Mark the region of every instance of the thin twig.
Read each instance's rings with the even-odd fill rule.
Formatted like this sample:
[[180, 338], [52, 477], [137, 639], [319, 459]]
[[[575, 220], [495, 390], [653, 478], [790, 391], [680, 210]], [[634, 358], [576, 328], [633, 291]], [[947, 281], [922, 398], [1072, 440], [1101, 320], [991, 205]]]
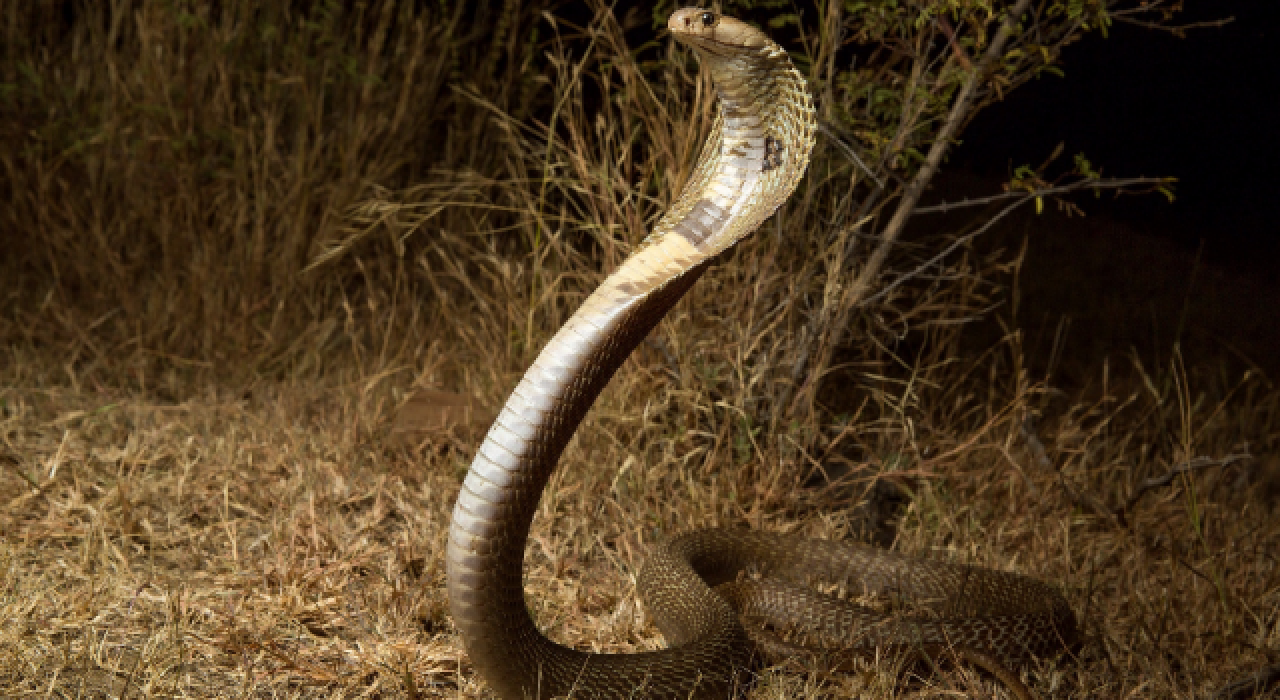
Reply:
[[1127, 511], [1137, 504], [1141, 497], [1150, 490], [1168, 485], [1179, 475], [1207, 467], [1223, 467], [1253, 458], [1250, 453], [1237, 453], [1220, 458], [1198, 457], [1187, 461], [1175, 467], [1162, 476], [1150, 478], [1141, 483], [1126, 504], [1124, 510]]
[[872, 304], [884, 298], [906, 282], [920, 275], [926, 270], [940, 262], [961, 246], [971, 241], [989, 230], [1006, 216], [1018, 207], [1034, 198], [1033, 194], [1025, 194], [1021, 199], [1008, 205], [979, 228], [958, 238], [949, 246], [911, 271], [902, 275], [873, 295], [862, 300], [853, 308], [861, 308]]
[[823, 134], [833, 143], [870, 178], [874, 181], [879, 188], [883, 188], [884, 184], [865, 164], [850, 146], [846, 144], [841, 136], [823, 122], [819, 121], [818, 126], [819, 131]]
[[1213, 696], [1213, 700], [1245, 700], [1260, 696], [1268, 691], [1271, 687], [1280, 683], [1280, 664], [1274, 664], [1227, 685], [1222, 688]]
[[884, 298], [905, 282], [916, 277], [948, 256], [957, 249], [986, 232], [1015, 209], [1033, 199], [1082, 189], [1121, 188], [1142, 184], [1156, 184], [1168, 182], [1168, 178], [1129, 178], [1100, 181], [1096, 180], [1084, 180], [1065, 185], [1040, 189], [1029, 192], [1011, 192], [975, 200], [967, 200], [951, 205], [945, 203], [931, 207], [917, 209], [915, 213], [928, 213], [966, 206], [972, 206], [998, 201], [1012, 197], [1021, 197], [1017, 201], [1008, 205], [978, 229], [958, 238], [944, 250], [886, 286], [877, 293], [859, 302], [854, 308], [866, 307]]
[[1022, 191], [1012, 191], [974, 199], [966, 198], [958, 202], [941, 202], [935, 205], [915, 208], [914, 214], [946, 213], [956, 210], [984, 205], [1004, 200], [1029, 195], [1036, 197], [1046, 197], [1086, 189], [1121, 189], [1135, 186], [1169, 184], [1170, 178], [1159, 178], [1139, 177], [1131, 178], [1096, 180], [1082, 180], [1065, 185], [1059, 185], [1035, 190], [1030, 192]]
[[1122, 514], [1115, 512], [1087, 491], [1077, 491], [1070, 484], [1061, 470], [1055, 470], [1052, 460], [1048, 456], [1043, 444], [1035, 433], [1034, 418], [1028, 410], [1019, 426], [1022, 436], [1037, 466], [1048, 471], [1057, 471], [1060, 484], [1071, 500], [1081, 507], [1122, 527], [1127, 526]]
[[955, 33], [945, 16], [939, 16], [936, 20], [937, 25], [946, 38], [951, 49], [957, 60], [966, 71], [972, 70], [972, 64], [962, 47], [957, 43]]
[[1127, 522], [1120, 513], [1114, 511], [1096, 497], [1086, 490], [1076, 491], [1067, 480], [1064, 474], [1059, 473], [1059, 482], [1072, 501], [1081, 507], [1105, 519], [1122, 528], [1127, 527]]
[[1228, 17], [1216, 20], [1189, 23], [1184, 25], [1172, 26], [1128, 17], [1121, 15], [1112, 15], [1115, 21], [1137, 26], [1148, 29], [1152, 29], [1169, 32], [1179, 36], [1187, 30], [1209, 28], [1220, 28], [1235, 21], [1235, 17]]

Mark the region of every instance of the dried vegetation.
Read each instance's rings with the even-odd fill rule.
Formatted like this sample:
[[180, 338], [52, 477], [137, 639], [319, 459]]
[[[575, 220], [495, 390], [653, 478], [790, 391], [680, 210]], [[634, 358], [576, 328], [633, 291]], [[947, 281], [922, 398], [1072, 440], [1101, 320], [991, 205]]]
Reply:
[[[711, 116], [709, 93], [688, 56], [661, 43], [629, 44], [650, 25], [646, 16], [541, 15], [541, 4], [222, 3], [122, 2], [8, 5], [2, 23], [0, 301], [0, 693], [6, 697], [482, 697], [448, 616], [441, 555], [452, 501], [484, 424], [546, 339], [639, 239], [681, 183]], [[1280, 659], [1279, 393], [1265, 375], [1183, 357], [1175, 344], [1154, 360], [1119, 350], [1109, 365], [1073, 368], [1069, 389], [1028, 369], [1017, 304], [1007, 304], [1022, 259], [947, 225], [892, 246], [885, 269], [914, 272], [880, 281], [877, 297], [850, 300], [842, 276], [878, 244], [862, 227], [867, 182], [841, 149], [825, 141], [802, 189], [778, 217], [711, 271], [626, 364], [578, 432], [535, 520], [526, 563], [529, 606], [551, 637], [582, 648], [626, 652], [662, 644], [634, 597], [633, 578], [651, 544], [698, 525], [731, 525], [878, 541], [903, 551], [1020, 571], [1061, 585], [1085, 625], [1087, 641], [1078, 654], [1028, 669], [1026, 679], [1045, 697], [1201, 698]], [[753, 697], [984, 697], [1005, 692], [966, 668], [905, 675], [891, 657], [852, 674], [766, 669]], [[474, 407], [444, 428], [405, 431], [393, 418], [421, 388], [463, 396]], [[903, 141], [851, 128], [886, 184], [916, 172]], [[813, 319], [845, 319], [843, 334], [815, 339]], [[967, 68], [962, 53], [944, 50], [936, 67]], [[975, 349], [972, 325], [1000, 330]]]

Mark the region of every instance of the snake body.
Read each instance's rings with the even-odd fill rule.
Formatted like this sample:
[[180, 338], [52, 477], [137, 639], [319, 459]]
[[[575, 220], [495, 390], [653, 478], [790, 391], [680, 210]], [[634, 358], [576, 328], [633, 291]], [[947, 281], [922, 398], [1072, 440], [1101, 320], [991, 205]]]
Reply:
[[[786, 642], [764, 629], [746, 628], [743, 619], [804, 628], [807, 635], [855, 651], [887, 646], [928, 653], [956, 648], [997, 666], [1056, 651], [1075, 636], [1075, 619], [1065, 601], [1047, 585], [1014, 574], [912, 559], [884, 550], [746, 531], [708, 530], [688, 534], [655, 551], [638, 578], [638, 591], [670, 647], [659, 651], [623, 655], [589, 654], [557, 644], [541, 634], [526, 608], [522, 579], [523, 557], [530, 525], [543, 490], [563, 450], [590, 406], [619, 366], [720, 253], [757, 228], [789, 197], [806, 169], [814, 142], [815, 114], [807, 83], [780, 47], [748, 24], [701, 9], [676, 10], [667, 24], [675, 38], [694, 49], [716, 88], [720, 110], [688, 184], [651, 233], [549, 341], [512, 393], [483, 442], [464, 481], [453, 512], [446, 556], [450, 609], [472, 663], [500, 698], [727, 698], [741, 688], [756, 657], [809, 649]], [[811, 576], [865, 591], [888, 591], [926, 600], [946, 600], [945, 615], [896, 619], [796, 586]], [[755, 582], [741, 575], [748, 570], [773, 576]]]

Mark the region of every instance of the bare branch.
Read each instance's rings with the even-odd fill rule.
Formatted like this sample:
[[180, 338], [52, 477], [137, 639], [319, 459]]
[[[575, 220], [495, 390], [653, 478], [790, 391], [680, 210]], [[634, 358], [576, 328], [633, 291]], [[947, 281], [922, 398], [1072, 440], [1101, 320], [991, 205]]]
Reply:
[[[834, 314], [823, 313], [814, 318], [826, 319], [832, 315], [836, 323], [823, 325], [822, 338], [816, 350], [818, 360], [812, 365], [819, 368], [827, 366], [832, 352], [842, 339], [841, 335], [848, 326], [847, 315], [855, 308], [881, 270], [895, 241], [901, 234], [926, 187], [938, 170], [957, 132], [967, 120], [979, 87], [1003, 54], [1005, 47], [1021, 19], [1031, 5], [1031, 0], [1018, 0], [1006, 15], [978, 65], [969, 74], [956, 96], [951, 109], [936, 136], [924, 162], [903, 192], [894, 213], [883, 230], [881, 242], [848, 289], [833, 302], [837, 305]], [[804, 389], [793, 396], [790, 401], [799, 401], [803, 395], [811, 396], [816, 383], [813, 374], [804, 384]], [[799, 358], [795, 367], [801, 368], [809, 364], [807, 355]]]
[[891, 283], [885, 286], [877, 293], [858, 302], [854, 308], [861, 308], [874, 303], [884, 298], [906, 282], [918, 276], [931, 267], [939, 263], [957, 249], [990, 230], [1008, 214], [1023, 204], [1034, 199], [1035, 195], [1026, 193], [1022, 193], [1021, 199], [1008, 205], [979, 228], [956, 239], [943, 250], [911, 271], [900, 276]]
[[1220, 28], [1235, 21], [1235, 16], [1214, 20], [1190, 23], [1183, 25], [1172, 26], [1154, 22], [1128, 17], [1121, 14], [1112, 16], [1115, 21], [1145, 28], [1168, 32], [1180, 36], [1189, 30], [1209, 28]]
[[915, 214], [941, 212], [1014, 198], [1019, 198], [1004, 208], [978, 229], [956, 239], [945, 249], [909, 272], [899, 277], [876, 294], [858, 303], [856, 307], [865, 307], [882, 299], [906, 282], [922, 274], [931, 267], [938, 264], [958, 248], [987, 232], [1007, 215], [1020, 206], [1036, 198], [1084, 189], [1116, 189], [1145, 184], [1160, 184], [1169, 181], [1165, 178], [1130, 178], [1107, 180], [1084, 180], [1065, 185], [1044, 188], [1027, 192], [1009, 192], [975, 200], [966, 200], [952, 204], [944, 203], [930, 207], [916, 208]]
[[960, 209], [984, 205], [1008, 199], [1030, 197], [1046, 197], [1086, 189], [1122, 189], [1136, 186], [1169, 184], [1171, 178], [1154, 178], [1140, 177], [1132, 178], [1097, 180], [1083, 180], [1065, 185], [1060, 185], [1039, 189], [1031, 192], [1021, 191], [1006, 192], [976, 199], [964, 199], [958, 202], [941, 202], [935, 205], [915, 208], [914, 214], [946, 213]]
[[1162, 476], [1150, 478], [1142, 482], [1126, 504], [1124, 510], [1130, 510], [1141, 498], [1148, 491], [1168, 485], [1177, 477], [1182, 474], [1209, 467], [1225, 467], [1235, 463], [1252, 459], [1252, 455], [1248, 453], [1238, 453], [1219, 458], [1198, 457], [1187, 461], [1177, 466]]

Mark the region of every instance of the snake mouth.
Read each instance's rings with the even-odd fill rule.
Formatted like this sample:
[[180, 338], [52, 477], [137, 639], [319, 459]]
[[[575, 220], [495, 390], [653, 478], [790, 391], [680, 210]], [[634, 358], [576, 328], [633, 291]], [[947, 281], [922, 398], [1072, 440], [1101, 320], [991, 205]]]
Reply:
[[675, 38], [682, 43], [696, 50], [719, 56], [729, 56], [741, 50], [742, 48], [709, 38], [675, 34]]

